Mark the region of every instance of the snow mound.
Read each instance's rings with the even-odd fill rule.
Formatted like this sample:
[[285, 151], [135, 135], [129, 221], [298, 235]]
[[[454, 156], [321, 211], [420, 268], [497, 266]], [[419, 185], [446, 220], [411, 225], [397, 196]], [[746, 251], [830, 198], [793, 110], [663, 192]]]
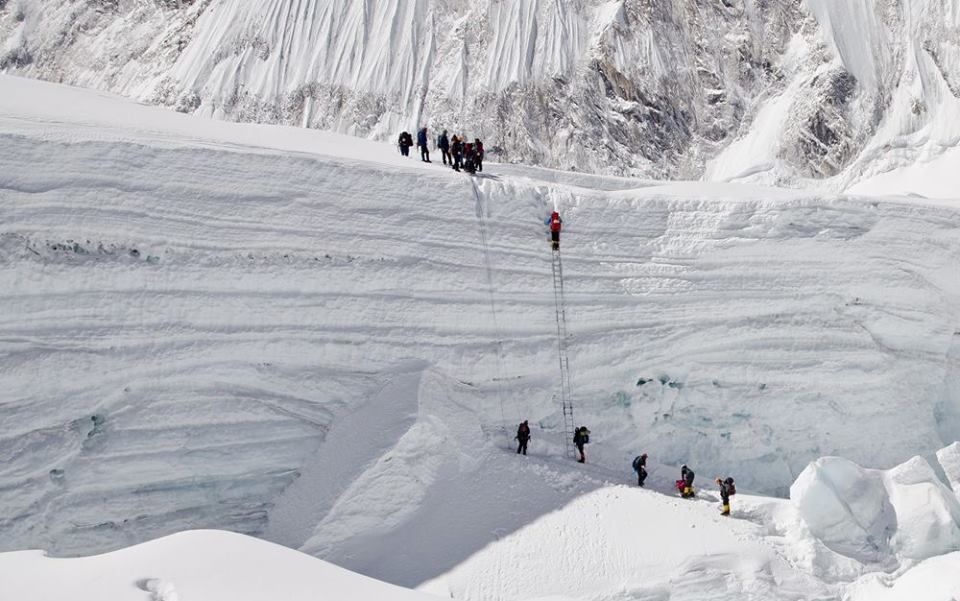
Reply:
[[66, 599], [73, 601], [144, 601], [146, 592], [150, 593], [151, 601], [314, 601], [318, 599], [349, 599], [357, 601], [430, 601], [433, 597], [374, 580], [290, 549], [242, 535], [219, 531], [206, 530], [185, 532], [102, 555], [71, 559], [49, 558], [37, 550], [0, 554], [0, 600], [43, 601]]
[[960, 573], [960, 551], [943, 556], [932, 558], [909, 570], [898, 577], [882, 573], [874, 573], [866, 575], [848, 588], [844, 601], [954, 601], [960, 598], [960, 579], [955, 576]]
[[173, 583], [159, 579], [147, 579], [143, 584], [143, 589], [152, 593], [152, 601], [179, 601], [180, 598]]
[[888, 471], [865, 469], [848, 460], [836, 457], [826, 457], [810, 463], [791, 488], [790, 496], [812, 534], [834, 552], [867, 564], [895, 565], [901, 560], [921, 560], [952, 551], [960, 547], [960, 504], [950, 489], [943, 485], [928, 462], [916, 457]]
[[866, 562], [878, 562], [889, 553], [889, 538], [896, 518], [879, 475], [864, 469], [852, 462], [841, 458], [830, 457], [813, 462], [799, 477], [791, 488], [791, 498], [797, 505], [812, 533], [833, 551]]
[[[422, 585], [420, 590], [464, 601], [520, 599], [663, 600], [679, 598], [702, 599], [806, 599], [826, 597], [828, 588], [788, 563], [762, 540], [762, 530], [749, 521], [719, 517], [718, 505], [710, 500], [689, 500], [633, 487], [609, 486], [581, 496], [564, 507], [491, 544], [452, 571]], [[737, 496], [736, 511], [752, 502], [744, 496]], [[677, 582], [683, 582], [683, 594], [691, 596], [678, 596]]]

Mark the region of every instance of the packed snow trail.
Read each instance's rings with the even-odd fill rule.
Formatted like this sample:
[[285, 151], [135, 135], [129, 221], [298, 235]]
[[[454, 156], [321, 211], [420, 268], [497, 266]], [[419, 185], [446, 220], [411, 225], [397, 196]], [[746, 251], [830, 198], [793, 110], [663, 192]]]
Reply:
[[[794, 484], [790, 500], [757, 497], [741, 491], [733, 497], [733, 518], [720, 516], [716, 491], [701, 492], [698, 499], [682, 499], [631, 486], [607, 485], [583, 495], [554, 512], [488, 546], [451, 571], [422, 585], [419, 590], [463, 601], [494, 599], [686, 600], [817, 601], [892, 599], [900, 601], [943, 601], [960, 595], [960, 580], [954, 577], [960, 564], [960, 502], [953, 490], [937, 479], [930, 464], [918, 456], [888, 471], [867, 470], [834, 456], [811, 463]], [[853, 557], [867, 549], [883, 551], [874, 561], [861, 562]], [[957, 453], [955, 448], [943, 449], [941, 455]]]

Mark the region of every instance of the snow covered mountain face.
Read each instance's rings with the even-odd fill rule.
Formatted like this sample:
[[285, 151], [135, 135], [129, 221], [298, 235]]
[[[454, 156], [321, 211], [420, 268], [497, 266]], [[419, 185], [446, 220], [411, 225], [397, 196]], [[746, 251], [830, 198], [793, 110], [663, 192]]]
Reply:
[[[948, 200], [851, 198], [735, 184], [662, 184], [494, 164], [476, 179], [400, 156], [392, 146], [313, 130], [220, 122], [133, 103], [113, 96], [1, 75], [0, 138], [0, 512], [0, 548], [43, 548], [62, 555], [107, 549], [190, 528], [215, 527], [261, 536], [392, 582], [413, 585], [453, 568], [483, 546], [610, 482], [630, 482], [629, 462], [641, 449], [651, 453], [651, 487], [668, 491], [680, 463], [692, 465], [702, 481], [731, 473], [743, 489], [784, 495], [810, 461], [834, 453], [875, 469], [933, 453], [960, 437], [960, 215]], [[576, 419], [594, 430], [587, 467], [571, 469], [564, 455], [558, 385], [555, 296], [542, 219], [556, 206], [564, 215], [564, 282]], [[534, 427], [533, 455], [522, 463], [511, 451], [513, 427], [524, 418]], [[445, 536], [456, 537], [455, 550], [436, 543]]]
[[497, 159], [589, 172], [669, 178], [750, 179], [783, 184], [838, 175], [832, 184], [841, 188], [863, 177], [938, 155], [960, 139], [960, 42], [960, 4], [955, 0], [778, 0], [375, 0], [159, 0], [148, 2], [125, 0], [8, 0], [0, 3], [0, 70], [116, 92], [183, 111], [241, 121], [302, 125], [379, 139], [395, 140], [398, 131], [425, 125], [480, 136]]
[[[0, 62], [6, 71], [116, 92], [202, 118], [293, 124], [293, 128], [224, 123], [43, 82], [0, 75], [0, 550], [41, 547], [57, 554], [86, 554], [192, 528], [222, 528], [265, 538], [378, 578], [462, 598], [486, 599], [491, 586], [508, 598], [534, 598], [579, 586], [573, 597], [622, 599], [624, 579], [657, 566], [655, 583], [631, 583], [635, 599], [673, 599], [669, 583], [693, 574], [692, 599], [729, 582], [729, 598], [839, 598], [847, 584], [861, 588], [845, 598], [875, 601], [901, 575], [908, 585], [955, 570], [960, 529], [958, 447], [941, 448], [960, 438], [960, 218], [953, 201], [883, 196], [889, 190], [952, 198], [957, 155], [955, 2], [540, 2], [44, 1], [0, 0]], [[577, 169], [581, 174], [499, 164], [475, 180], [400, 157], [389, 146], [299, 125], [386, 140], [421, 123], [479, 134], [499, 159]], [[564, 267], [576, 417], [594, 431], [586, 467], [562, 459], [554, 295], [541, 218], [556, 207], [565, 215]], [[793, 501], [738, 499], [735, 525], [721, 526], [707, 499], [688, 506], [666, 496], [680, 463], [693, 465], [704, 489], [716, 474], [733, 474], [742, 490], [793, 496]], [[582, 172], [811, 184], [870, 193], [867, 198], [731, 184], [656, 184]], [[697, 556], [678, 544], [667, 555], [638, 536], [640, 503], [659, 518], [658, 540], [694, 524], [713, 535]], [[599, 547], [618, 560], [591, 564], [590, 580], [564, 581], [575, 553]], [[622, 491], [633, 455], [651, 452], [649, 491]], [[535, 436], [527, 459], [512, 454], [512, 427], [530, 418]], [[541, 547], [530, 582], [501, 566], [528, 567]]]

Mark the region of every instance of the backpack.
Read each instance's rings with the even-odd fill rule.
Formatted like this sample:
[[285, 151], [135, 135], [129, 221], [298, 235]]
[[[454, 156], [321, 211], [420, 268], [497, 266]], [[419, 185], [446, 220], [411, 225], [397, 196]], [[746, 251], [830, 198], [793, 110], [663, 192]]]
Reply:
[[641, 456], [637, 456], [633, 461], [632, 466], [635, 472], [639, 472], [642, 467], [642, 458]]
[[734, 481], [730, 476], [725, 481], [727, 489], [727, 493], [729, 496], [733, 496], [736, 494], [736, 490], [735, 486]]
[[561, 230], [562, 220], [558, 213], [554, 212], [551, 216], [549, 220], [550, 226], [550, 230], [554, 232], [558, 232]]

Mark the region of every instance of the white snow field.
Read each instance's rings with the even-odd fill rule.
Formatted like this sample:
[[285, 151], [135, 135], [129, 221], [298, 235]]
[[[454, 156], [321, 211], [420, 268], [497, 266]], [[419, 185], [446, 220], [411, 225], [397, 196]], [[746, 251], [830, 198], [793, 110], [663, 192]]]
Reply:
[[190, 531], [99, 556], [73, 559], [50, 558], [35, 550], [0, 554], [0, 598], [13, 600], [134, 601], [264, 601], [270, 599], [301, 601], [352, 599], [359, 601], [431, 601], [437, 598], [370, 579], [283, 547], [241, 535], [220, 531]]
[[[0, 553], [0, 598], [33, 601], [68, 598], [77, 601], [124, 600], [183, 601], [264, 601], [268, 599], [343, 599], [409, 601], [446, 598], [468, 600], [589, 599], [593, 601], [636, 600], [745, 600], [952, 601], [960, 597], [960, 549], [939, 547], [936, 528], [924, 533], [919, 527], [936, 512], [921, 498], [932, 489], [947, 491], [920, 457], [889, 472], [871, 472], [836, 457], [812, 463], [797, 482], [794, 501], [735, 495], [736, 520], [717, 516], [715, 496], [701, 494], [704, 500], [685, 500], [624, 485], [607, 486], [585, 495], [488, 545], [451, 571], [421, 585], [417, 593], [360, 576], [298, 552], [241, 535], [217, 531], [184, 532], [100, 556], [69, 559], [51, 558], [36, 550]], [[863, 511], [897, 499], [895, 520], [874, 537], [859, 529], [858, 516], [844, 511], [859, 502]], [[863, 551], [901, 541], [913, 535], [933, 536], [930, 546], [913, 538], [913, 559], [894, 552], [881, 561], [854, 557]], [[831, 495], [842, 507], [828, 503], [812, 506], [809, 501], [840, 481], [849, 485], [848, 492]], [[494, 499], [498, 491], [485, 491], [476, 496], [449, 500], [465, 510]], [[886, 481], [890, 498], [861, 493], [874, 477]], [[436, 548], [454, 549], [460, 542], [448, 532], [429, 541]], [[832, 517], [839, 517], [827, 540], [810, 528]], [[935, 525], [955, 534], [960, 526], [959, 515]], [[915, 476], [905, 483], [901, 476], [909, 470]], [[846, 550], [833, 548], [838, 541], [850, 547]]]
[[[958, 504], [960, 416], [960, 213], [953, 201], [903, 197], [844, 197], [732, 184], [662, 184], [493, 164], [475, 178], [399, 156], [391, 146], [319, 131], [206, 120], [62, 85], [0, 75], [0, 550], [42, 549], [54, 555], [89, 555], [192, 529], [213, 528], [260, 536], [379, 580], [462, 599], [950, 599], [956, 596]], [[117, 585], [117, 599], [240, 599], [253, 564], [291, 563], [279, 577], [298, 589], [346, 576], [313, 559], [228, 535], [184, 534], [98, 558], [54, 560], [32, 552], [0, 555], [0, 588], [0, 598], [56, 598], [62, 569], [79, 595]], [[576, 419], [594, 431], [584, 467], [563, 458], [554, 295], [543, 218], [556, 206], [562, 213], [566, 311]], [[704, 489], [719, 474], [737, 478], [733, 520], [721, 520], [711, 493], [689, 502], [666, 496], [682, 462], [693, 466]], [[650, 491], [631, 488], [630, 459], [643, 449], [651, 454]], [[526, 418], [534, 429], [529, 457], [513, 453], [512, 430]], [[200, 569], [235, 545], [247, 559]], [[793, 496], [791, 501], [745, 495], [749, 492]]]
[[[940, 481], [921, 457], [886, 472], [867, 470], [839, 458], [826, 458], [808, 466], [792, 489], [790, 501], [737, 494], [733, 499], [735, 520], [717, 516], [716, 494], [708, 495], [713, 502], [690, 501], [632, 487], [614, 486], [598, 490], [483, 549], [454, 570], [419, 587], [442, 597], [466, 600], [507, 599], [675, 600], [680, 599], [838, 599], [864, 601], [878, 598], [954, 601], [960, 594], [960, 503]], [[861, 518], [874, 507], [885, 508], [895, 507], [873, 533], [866, 532]], [[874, 478], [886, 483], [877, 495], [869, 486]], [[887, 554], [864, 557], [863, 551], [887, 550]], [[844, 491], [833, 490], [836, 485], [847, 485]]]

